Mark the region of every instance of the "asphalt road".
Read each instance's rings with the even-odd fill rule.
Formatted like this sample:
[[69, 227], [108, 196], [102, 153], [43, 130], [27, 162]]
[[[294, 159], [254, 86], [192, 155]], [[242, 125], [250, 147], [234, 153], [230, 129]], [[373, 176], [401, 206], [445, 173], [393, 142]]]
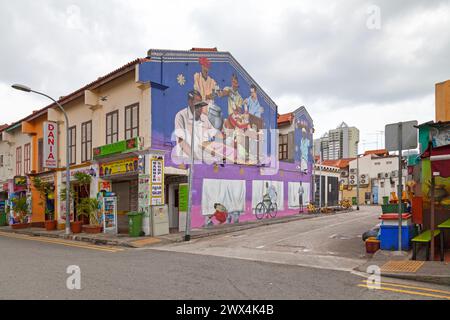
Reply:
[[[172, 247], [155, 249], [134, 249], [118, 250], [72, 242], [56, 242], [60, 240], [47, 240], [43, 242], [36, 238], [0, 236], [0, 299], [216, 299], [384, 299], [423, 299], [450, 298], [450, 288], [440, 286], [395, 280], [396, 286], [386, 286], [386, 290], [373, 290], [361, 287], [364, 277], [345, 270], [309, 267], [280, 262], [276, 263], [206, 254], [179, 252]], [[81, 271], [81, 290], [68, 290], [65, 282], [69, 276], [66, 272], [69, 265], [79, 266]], [[193, 242], [186, 246], [212, 245], [217, 252], [217, 237]], [[321, 241], [312, 241], [306, 246], [312, 250], [303, 254], [312, 256], [311, 251], [323, 253]], [[359, 254], [356, 245], [345, 252], [348, 259], [354, 259], [352, 253]], [[251, 245], [262, 246], [266, 242], [256, 240]], [[295, 229], [292, 223], [284, 224], [284, 229]], [[280, 237], [280, 243], [284, 243], [283, 237], [272, 230], [274, 236]], [[333, 237], [328, 240], [347, 241], [341, 237]], [[250, 233], [256, 233], [263, 228], [252, 229]], [[340, 245], [336, 245], [334, 252], [339, 252]], [[356, 222], [350, 215], [349, 223]], [[230, 237], [231, 241], [237, 241], [236, 237]], [[297, 237], [288, 241], [300, 241]], [[341, 229], [336, 226], [332, 231]], [[427, 289], [412, 289], [420, 287]]]

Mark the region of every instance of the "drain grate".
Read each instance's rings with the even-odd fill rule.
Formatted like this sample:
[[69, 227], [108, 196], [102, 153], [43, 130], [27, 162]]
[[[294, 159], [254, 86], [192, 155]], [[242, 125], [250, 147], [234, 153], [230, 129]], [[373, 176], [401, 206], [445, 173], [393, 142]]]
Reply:
[[422, 261], [389, 261], [381, 267], [381, 272], [395, 272], [414, 273], [416, 272], [423, 266], [424, 262]]

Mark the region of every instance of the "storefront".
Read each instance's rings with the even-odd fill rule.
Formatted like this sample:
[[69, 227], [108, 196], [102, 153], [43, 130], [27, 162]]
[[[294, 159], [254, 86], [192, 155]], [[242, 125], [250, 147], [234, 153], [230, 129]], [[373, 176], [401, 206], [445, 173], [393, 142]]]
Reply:
[[99, 186], [98, 190], [101, 192], [111, 192], [117, 199], [117, 217], [118, 233], [128, 233], [128, 224], [127, 213], [138, 211], [138, 178], [139, 174], [138, 165], [139, 160], [138, 156], [124, 155], [125, 158], [122, 158], [114, 160], [103, 159], [99, 164]]
[[[29, 210], [31, 211], [32, 205], [32, 199], [30, 189], [29, 179], [25, 176], [16, 176], [8, 183], [9, 190], [9, 194], [8, 199], [11, 206], [10, 214], [10, 218], [17, 220], [18, 214], [14, 209], [14, 199], [22, 198], [26, 198]], [[33, 222], [32, 220], [27, 222]]]
[[[90, 197], [95, 198], [98, 191], [97, 185], [98, 183], [98, 166], [95, 164], [88, 164], [77, 167], [70, 170], [70, 180], [71, 188], [73, 192], [70, 203], [70, 217], [71, 221], [76, 221], [83, 220], [85, 224], [90, 222], [88, 217], [78, 217], [76, 208], [81, 199]], [[57, 214], [58, 226], [61, 230], [64, 228], [66, 213], [66, 203], [64, 195], [66, 187], [66, 170], [62, 171], [59, 171], [57, 175]], [[87, 184], [80, 182], [77, 178], [77, 173], [81, 173], [90, 177], [91, 182]]]
[[[33, 226], [38, 227], [44, 227], [44, 221], [50, 220], [54, 220], [55, 210], [55, 200], [56, 178], [56, 172], [48, 172], [29, 176], [31, 193], [32, 200], [31, 203], [31, 207]], [[38, 189], [35, 183], [35, 179], [41, 183], [41, 190]]]

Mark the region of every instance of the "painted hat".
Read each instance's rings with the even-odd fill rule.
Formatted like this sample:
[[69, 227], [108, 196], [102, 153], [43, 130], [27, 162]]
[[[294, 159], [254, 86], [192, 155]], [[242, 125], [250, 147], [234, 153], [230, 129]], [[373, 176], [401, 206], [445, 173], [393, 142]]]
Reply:
[[210, 64], [211, 64], [209, 59], [206, 57], [200, 57], [199, 59], [199, 63], [202, 67], [203, 66], [207, 68], [210, 68]]

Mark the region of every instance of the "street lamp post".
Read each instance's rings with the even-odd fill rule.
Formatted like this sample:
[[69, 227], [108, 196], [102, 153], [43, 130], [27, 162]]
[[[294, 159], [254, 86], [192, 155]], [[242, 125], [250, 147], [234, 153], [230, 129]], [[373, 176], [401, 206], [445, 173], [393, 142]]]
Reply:
[[15, 84], [11, 87], [15, 89], [26, 92], [32, 92], [42, 96], [46, 97], [51, 100], [57, 105], [64, 115], [65, 119], [66, 131], [66, 221], [65, 230], [66, 234], [70, 234], [70, 170], [69, 159], [70, 155], [69, 142], [69, 124], [67, 114], [61, 104], [50, 96], [40, 92], [32, 90], [32, 89], [24, 85], [19, 84]]
[[359, 205], [359, 189], [360, 185], [359, 174], [359, 154], [357, 154], [357, 194], [356, 198], [358, 199], [356, 199], [357, 205], [357, 210], [360, 210]]

